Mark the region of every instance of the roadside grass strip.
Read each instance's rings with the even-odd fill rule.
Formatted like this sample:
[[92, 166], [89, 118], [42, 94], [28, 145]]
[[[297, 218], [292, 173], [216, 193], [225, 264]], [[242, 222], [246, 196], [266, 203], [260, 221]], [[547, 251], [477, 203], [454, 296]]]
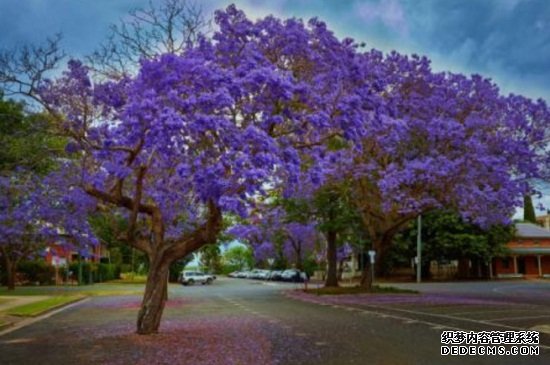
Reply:
[[4, 287], [0, 287], [0, 302], [1, 304], [3, 300], [10, 300], [6, 298], [2, 298], [2, 296], [25, 296], [44, 295], [48, 295], [48, 294], [45, 290], [41, 288], [31, 287], [18, 287], [17, 286], [15, 290], [8, 290]]
[[143, 290], [84, 290], [78, 294], [80, 294], [84, 295], [82, 296], [122, 296], [141, 295], [143, 294]]
[[121, 278], [119, 279], [112, 280], [106, 283], [119, 284], [145, 284], [147, 281], [147, 276], [145, 275], [141, 275], [129, 273], [124, 273], [126, 274], [121, 274]]
[[0, 329], [2, 329], [3, 328], [11, 325], [11, 322], [6, 321], [2, 319], [0, 319]]
[[378, 286], [374, 285], [370, 290], [364, 288], [360, 286], [346, 287], [326, 287], [314, 288], [308, 289], [303, 291], [310, 294], [325, 295], [334, 295], [357, 294], [378, 294], [382, 293], [387, 294], [418, 294], [419, 292], [414, 290], [395, 288], [397, 287], [382, 286]]
[[55, 297], [68, 296], [116, 296], [139, 295], [143, 294], [145, 286], [141, 284], [131, 285], [127, 283], [119, 285], [115, 283], [100, 283], [100, 284], [77, 286], [49, 286], [35, 287], [31, 286], [27, 287], [23, 286], [10, 291], [0, 288], [0, 304], [2, 304], [4, 300], [11, 300], [11, 298], [5, 298], [2, 296], [33, 296], [42, 295]]
[[77, 296], [61, 296], [53, 297], [43, 300], [11, 308], [5, 313], [13, 316], [26, 317], [35, 317], [52, 310], [66, 305], [80, 300], [86, 297], [79, 295]]

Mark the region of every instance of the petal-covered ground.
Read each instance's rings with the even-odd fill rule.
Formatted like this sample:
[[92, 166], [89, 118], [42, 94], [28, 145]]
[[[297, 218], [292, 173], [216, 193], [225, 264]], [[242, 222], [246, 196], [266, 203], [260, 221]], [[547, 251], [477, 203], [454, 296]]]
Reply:
[[159, 334], [145, 336], [135, 334], [135, 322], [142, 298], [135, 296], [114, 296], [110, 297], [97, 297], [81, 305], [75, 310], [69, 309], [61, 316], [51, 317], [48, 327], [44, 322], [36, 323], [33, 335], [13, 342], [3, 341], [26, 359], [25, 363], [102, 364], [122, 365], [131, 364], [182, 364], [205, 365], [291, 364], [298, 357], [316, 361], [321, 358], [318, 349], [307, 344], [306, 339], [295, 336], [276, 322], [243, 310], [222, 300], [182, 297], [176, 297], [167, 302]]
[[163, 323], [162, 331], [157, 335], [143, 336], [132, 333], [134, 326], [122, 325], [116, 326], [93, 333], [87, 331], [81, 336], [92, 336], [94, 345], [91, 351], [81, 356], [95, 362], [103, 364], [185, 364], [271, 364], [271, 345], [262, 323], [256, 320], [239, 318], [223, 318], [203, 319], [170, 320]]
[[502, 301], [486, 299], [474, 298], [459, 295], [441, 294], [362, 294], [340, 295], [318, 295], [306, 293], [302, 291], [288, 291], [286, 295], [292, 298], [305, 301], [319, 303], [343, 304], [356, 305], [450, 305], [503, 305]]

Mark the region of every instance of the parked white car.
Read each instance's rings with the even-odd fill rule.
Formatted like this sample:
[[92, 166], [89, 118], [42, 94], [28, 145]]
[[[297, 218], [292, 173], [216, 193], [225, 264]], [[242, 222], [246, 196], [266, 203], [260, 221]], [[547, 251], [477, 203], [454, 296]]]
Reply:
[[200, 283], [204, 285], [206, 284], [210, 284], [215, 280], [215, 276], [195, 271], [182, 271], [180, 275], [180, 281], [182, 285], [192, 285], [196, 283]]

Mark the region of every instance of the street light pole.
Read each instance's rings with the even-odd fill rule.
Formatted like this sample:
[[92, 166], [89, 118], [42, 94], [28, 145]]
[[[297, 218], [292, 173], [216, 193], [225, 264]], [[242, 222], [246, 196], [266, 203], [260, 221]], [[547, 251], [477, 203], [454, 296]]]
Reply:
[[417, 266], [416, 279], [417, 283], [421, 283], [421, 215], [418, 216], [417, 227]]

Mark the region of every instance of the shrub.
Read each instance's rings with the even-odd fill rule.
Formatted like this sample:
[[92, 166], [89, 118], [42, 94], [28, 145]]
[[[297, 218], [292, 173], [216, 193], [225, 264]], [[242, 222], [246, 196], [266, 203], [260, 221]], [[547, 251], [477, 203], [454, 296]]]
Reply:
[[33, 284], [37, 283], [41, 285], [49, 285], [54, 284], [55, 276], [55, 268], [43, 261], [21, 261], [18, 266], [17, 270], [19, 279], [22, 283], [26, 283]]
[[120, 272], [121, 274], [120, 266], [113, 264], [100, 263], [98, 266], [97, 275], [97, 280], [95, 281], [101, 282], [120, 279]]

